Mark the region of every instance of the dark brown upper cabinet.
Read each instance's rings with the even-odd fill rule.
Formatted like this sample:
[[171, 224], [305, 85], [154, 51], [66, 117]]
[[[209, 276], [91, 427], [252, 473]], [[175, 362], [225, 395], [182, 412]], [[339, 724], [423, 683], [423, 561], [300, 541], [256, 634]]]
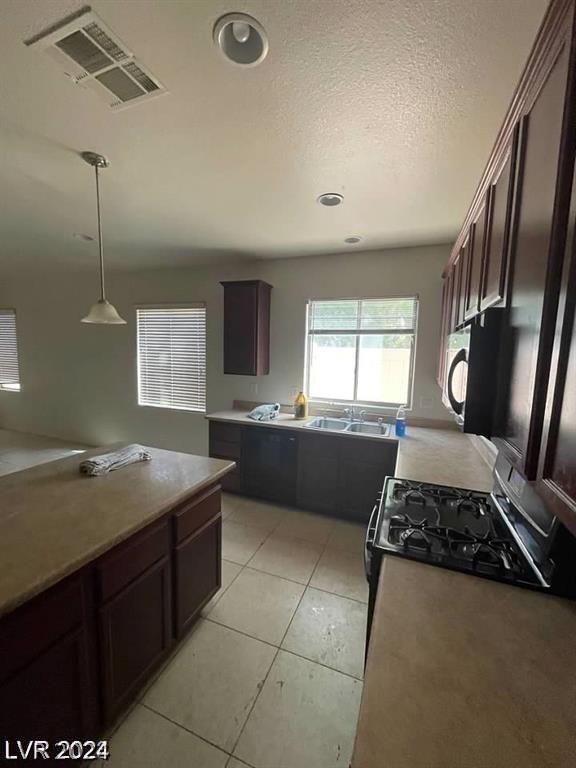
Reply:
[[557, 33], [550, 45], [543, 65], [528, 96], [521, 116], [518, 191], [515, 207], [515, 226], [511, 250], [512, 266], [509, 317], [504, 349], [503, 384], [506, 392], [503, 418], [498, 434], [509, 459], [528, 480], [535, 480], [540, 447], [554, 336], [574, 162], [574, 107], [573, 78], [569, 76], [571, 65], [571, 45], [573, 8], [570, 4], [558, 21]]
[[536, 490], [544, 499], [551, 511], [576, 535], [576, 318], [576, 179], [573, 190], [567, 251], [563, 270], [550, 380], [544, 424], [542, 447], [537, 475]]
[[466, 295], [468, 278], [469, 260], [469, 248], [470, 238], [467, 238], [461, 247], [459, 255], [455, 263], [453, 298], [453, 327], [458, 328], [464, 323], [465, 317]]
[[471, 226], [469, 239], [468, 256], [468, 267], [466, 289], [464, 294], [465, 302], [464, 319], [469, 320], [478, 315], [482, 275], [484, 260], [484, 250], [487, 215], [486, 197]]
[[502, 159], [496, 169], [488, 191], [488, 219], [484, 252], [484, 265], [480, 298], [480, 310], [483, 311], [503, 301], [505, 297], [508, 263], [508, 251], [511, 219], [518, 138], [518, 126], [516, 126], [512, 139]]
[[232, 281], [222, 282], [224, 289], [224, 374], [265, 375], [269, 373], [270, 344], [270, 303], [272, 286], [260, 280]]

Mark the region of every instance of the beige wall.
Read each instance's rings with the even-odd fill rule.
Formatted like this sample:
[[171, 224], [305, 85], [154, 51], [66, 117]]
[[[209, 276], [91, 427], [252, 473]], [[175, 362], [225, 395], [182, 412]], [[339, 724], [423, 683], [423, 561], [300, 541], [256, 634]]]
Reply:
[[[78, 322], [97, 295], [96, 274], [69, 272], [49, 275], [37, 272], [19, 275], [0, 281], [0, 306], [16, 307], [19, 339], [22, 392], [0, 392], [0, 426], [100, 444], [128, 440], [203, 454], [207, 449], [207, 425], [200, 414], [137, 406], [136, 385], [135, 304], [201, 301], [207, 301], [207, 378], [208, 412], [231, 407], [233, 399], [289, 402], [293, 387], [301, 387], [304, 367], [305, 307], [308, 298], [397, 296], [419, 294], [420, 304], [413, 406], [412, 415], [442, 420], [447, 419], [435, 380], [440, 318], [441, 272], [449, 253], [448, 245], [285, 260], [263, 261], [210, 268], [176, 269], [109, 274], [108, 287], [110, 298], [128, 322], [127, 326], [87, 326]], [[272, 283], [271, 374], [263, 377], [224, 376], [222, 372], [222, 290], [219, 280], [259, 278]]]

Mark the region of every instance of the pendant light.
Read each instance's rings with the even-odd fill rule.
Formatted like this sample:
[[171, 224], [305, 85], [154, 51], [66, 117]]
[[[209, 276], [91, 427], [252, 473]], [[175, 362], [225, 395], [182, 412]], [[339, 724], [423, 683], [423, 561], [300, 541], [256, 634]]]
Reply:
[[100, 299], [92, 305], [86, 317], [82, 318], [81, 322], [95, 324], [126, 324], [126, 322], [118, 313], [115, 307], [107, 301], [105, 294], [105, 285], [103, 251], [101, 217], [99, 178], [99, 173], [100, 169], [109, 167], [109, 161], [102, 155], [88, 151], [81, 154], [83, 160], [95, 169], [98, 231], [99, 255], [100, 285]]

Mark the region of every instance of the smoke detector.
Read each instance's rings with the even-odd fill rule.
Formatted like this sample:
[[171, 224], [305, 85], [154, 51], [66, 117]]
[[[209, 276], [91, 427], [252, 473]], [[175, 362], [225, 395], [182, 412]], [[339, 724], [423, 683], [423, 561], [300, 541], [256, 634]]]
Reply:
[[342, 204], [344, 199], [342, 195], [338, 193], [324, 193], [317, 198], [318, 203], [324, 206], [330, 207], [334, 207]]
[[104, 23], [89, 7], [53, 25], [47, 30], [25, 41], [26, 46], [48, 54], [74, 83], [94, 91], [114, 110], [120, 110], [167, 92], [161, 84], [134, 56], [131, 50]]

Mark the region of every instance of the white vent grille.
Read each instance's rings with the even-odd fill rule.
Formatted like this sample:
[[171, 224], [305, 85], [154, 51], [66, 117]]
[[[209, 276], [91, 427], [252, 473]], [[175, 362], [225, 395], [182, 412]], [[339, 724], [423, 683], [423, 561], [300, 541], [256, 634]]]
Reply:
[[206, 408], [206, 308], [202, 303], [185, 307], [137, 308], [138, 401], [140, 405], [205, 412]]
[[135, 59], [134, 55], [106, 25], [91, 10], [87, 9], [25, 42], [29, 46], [45, 52], [61, 66], [67, 76], [79, 85], [93, 90], [108, 103], [109, 107], [116, 110], [144, 101], [166, 92], [160, 82]]

